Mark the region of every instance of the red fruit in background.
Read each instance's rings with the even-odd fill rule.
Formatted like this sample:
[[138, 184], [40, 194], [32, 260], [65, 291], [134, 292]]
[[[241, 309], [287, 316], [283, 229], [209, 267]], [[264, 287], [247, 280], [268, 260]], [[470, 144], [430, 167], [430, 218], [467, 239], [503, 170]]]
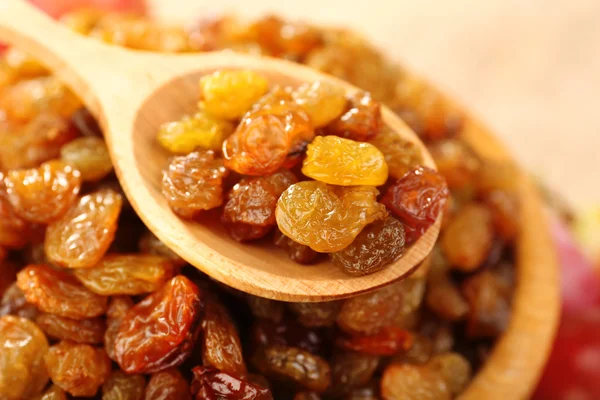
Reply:
[[91, 8], [95, 8], [104, 10], [119, 11], [128, 11], [140, 13], [144, 13], [146, 9], [145, 2], [144, 0], [30, 0], [30, 2], [43, 10], [50, 15], [56, 18], [66, 13], [82, 7]]

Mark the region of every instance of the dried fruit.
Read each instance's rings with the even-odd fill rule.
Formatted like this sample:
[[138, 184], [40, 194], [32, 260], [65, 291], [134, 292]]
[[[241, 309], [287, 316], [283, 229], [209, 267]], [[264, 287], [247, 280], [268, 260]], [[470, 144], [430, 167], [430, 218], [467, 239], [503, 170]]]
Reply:
[[446, 257], [453, 267], [462, 271], [469, 272], [475, 270], [484, 262], [490, 251], [494, 237], [494, 233], [492, 223], [492, 215], [488, 208], [477, 204], [468, 204], [463, 207], [454, 217], [446, 228], [442, 236], [441, 242], [442, 248]]
[[326, 360], [320, 357], [298, 348], [279, 345], [271, 345], [259, 350], [254, 360], [257, 367], [262, 373], [269, 375], [269, 374], [288, 378], [310, 390], [321, 392], [325, 391], [329, 386], [331, 382], [331, 372], [330, 367]]
[[412, 345], [412, 337], [410, 333], [405, 330], [391, 326], [387, 326], [376, 333], [368, 336], [357, 336], [346, 338], [341, 337], [337, 339], [337, 344], [342, 347], [351, 350], [367, 354], [378, 356], [390, 356], [402, 351], [408, 350]]
[[180, 365], [191, 353], [198, 331], [198, 326], [202, 313], [202, 304], [199, 291], [196, 285], [182, 275], [178, 275], [166, 284], [163, 288], [147, 297], [128, 311], [123, 319], [114, 343], [115, 357], [121, 369], [128, 373], [153, 373], [173, 366]]
[[321, 44], [321, 33], [315, 28], [303, 23], [286, 21], [276, 16], [268, 15], [250, 25], [248, 29], [251, 36], [261, 47], [265, 51], [272, 55], [292, 59], [300, 59], [308, 54], [312, 50]]
[[45, 239], [45, 251], [47, 256], [53, 263], [71, 268], [84, 268], [93, 266], [98, 263], [108, 249], [114, 237], [123, 200], [121, 195], [109, 189], [102, 189], [80, 198], [78, 203], [74, 205], [61, 217], [48, 226]]
[[455, 396], [463, 392], [471, 378], [471, 367], [467, 359], [457, 353], [444, 353], [433, 356], [431, 360], [428, 362], [427, 367], [437, 372], [445, 382], [451, 394]]
[[276, 229], [274, 235], [274, 244], [287, 252], [290, 259], [300, 264], [310, 264], [316, 261], [319, 255], [320, 254], [313, 250], [308, 246], [298, 243], [286, 236], [278, 229]]
[[216, 159], [213, 151], [200, 151], [173, 158], [168, 168], [163, 174], [162, 185], [162, 191], [173, 210], [182, 217], [193, 218], [202, 211], [220, 206], [223, 201], [223, 179], [228, 175], [221, 159]]
[[210, 114], [222, 119], [235, 119], [239, 118], [263, 95], [267, 92], [269, 84], [267, 80], [261, 75], [255, 72], [247, 70], [238, 70], [236, 71], [218, 71], [203, 77], [200, 81], [200, 89], [203, 107]]
[[383, 220], [376, 221], [366, 226], [359, 234], [351, 244], [338, 252], [330, 253], [330, 259], [347, 273], [351, 275], [366, 275], [380, 270], [389, 264], [397, 260], [403, 253], [405, 241], [405, 234], [403, 226], [398, 220], [392, 217], [388, 217]]
[[339, 117], [345, 110], [347, 101], [345, 96], [345, 92], [342, 87], [322, 81], [316, 81], [311, 83], [304, 83], [292, 92], [292, 97], [295, 102], [307, 111], [315, 128], [324, 126]]
[[388, 166], [389, 176], [393, 178], [400, 179], [408, 172], [419, 165], [423, 164], [423, 160], [420, 148], [416, 144], [405, 139], [402, 136], [386, 127], [381, 130], [376, 136], [369, 140], [369, 143], [376, 147], [384, 156], [385, 161]]
[[331, 393], [341, 394], [349, 392], [351, 389], [363, 386], [369, 382], [375, 373], [380, 363], [380, 357], [351, 351], [346, 351], [342, 352], [336, 352], [333, 357], [331, 362], [332, 380]]
[[69, 340], [77, 343], [92, 344], [98, 344], [103, 342], [104, 335], [106, 328], [105, 321], [101, 318], [94, 318], [90, 319], [76, 320], [47, 313], [42, 313], [36, 317], [35, 323], [50, 337], [60, 340]]
[[164, 257], [168, 259], [172, 262], [174, 266], [182, 266], [186, 264], [185, 260], [184, 260], [176, 254], [159, 239], [150, 231], [145, 231], [142, 235], [139, 242], [139, 250], [143, 253], [148, 254], [152, 254]]
[[384, 400], [450, 400], [452, 396], [447, 385], [440, 375], [435, 371], [425, 366], [406, 364], [391, 364], [384, 371], [381, 381], [381, 394]]
[[189, 384], [176, 368], [172, 368], [152, 374], [146, 388], [145, 400], [192, 400], [191, 390]]
[[428, 148], [435, 162], [439, 172], [445, 179], [450, 189], [461, 189], [468, 185], [472, 184], [477, 173], [480, 167], [480, 161], [475, 154], [464, 142], [458, 139], [449, 139], [431, 143]]
[[429, 308], [439, 316], [444, 319], [451, 321], [457, 321], [465, 317], [469, 310], [469, 305], [456, 286], [452, 283], [448, 277], [441, 277], [430, 281], [426, 296], [426, 301]]
[[42, 311], [64, 317], [78, 320], [100, 316], [106, 312], [107, 306], [107, 298], [96, 294], [87, 289], [73, 276], [65, 272], [56, 270], [44, 265], [31, 265], [20, 271], [17, 276], [17, 285], [24, 293], [27, 301], [35, 305]]
[[174, 268], [171, 261], [161, 256], [137, 254], [111, 254], [106, 256], [94, 267], [75, 270], [75, 276], [90, 290], [103, 296], [118, 295], [137, 295], [156, 291], [174, 276]]
[[141, 375], [130, 375], [118, 370], [114, 370], [110, 375], [106, 381], [102, 386], [102, 400], [144, 400], [146, 384], [145, 378]]
[[250, 336], [251, 336], [252, 345], [256, 348], [268, 345], [275, 344], [296, 347], [314, 354], [325, 355], [331, 348], [330, 340], [332, 331], [327, 328], [309, 328], [290, 318], [285, 318], [281, 321], [276, 323], [266, 320], [257, 320], [252, 327]]
[[273, 400], [272, 394], [269, 390], [242, 378], [221, 372], [213, 367], [195, 367], [192, 371], [194, 375], [192, 386], [192, 391], [196, 400], [211, 399], [252, 400]]
[[399, 218], [405, 228], [407, 244], [413, 243], [433, 224], [440, 213], [444, 208], [449, 193], [448, 188], [442, 176], [435, 171], [425, 167], [419, 167], [410, 171], [402, 178], [397, 180], [388, 188], [381, 201]]
[[10, 203], [4, 190], [2, 180], [3, 176], [0, 171], [0, 246], [1, 246], [11, 249], [17, 249], [22, 247], [28, 242], [30, 234], [31, 228], [30, 224], [17, 215]]
[[115, 296], [110, 299], [106, 315], [106, 320], [107, 328], [104, 335], [104, 343], [108, 355], [112, 360], [116, 360], [115, 349], [115, 340], [120, 328], [122, 321], [127, 313], [134, 305], [133, 301], [127, 296]]
[[306, 158], [303, 163], [302, 173], [310, 178], [333, 185], [350, 186], [364, 185], [377, 186], [384, 184], [388, 177], [388, 168], [383, 155], [376, 147], [368, 143], [362, 143], [334, 136], [317, 136], [307, 148]]
[[48, 348], [48, 343], [42, 331], [32, 322], [23, 318], [12, 316], [2, 316], [0, 320], [0, 393], [3, 399], [12, 400], [18, 400], [31, 397], [40, 394], [48, 381], [48, 375], [43, 361]]
[[367, 141], [378, 133], [383, 124], [381, 115], [380, 104], [373, 99], [370, 93], [364, 92], [358, 92], [349, 97], [349, 106], [346, 112], [326, 127], [328, 133], [342, 137], [358, 141]]
[[317, 327], [330, 326], [334, 324], [343, 302], [338, 301], [328, 301], [330, 302], [310, 303], [303, 302], [293, 303], [289, 303], [289, 307], [298, 317], [299, 322], [305, 326], [310, 327]]
[[62, 161], [71, 165], [80, 172], [82, 181], [93, 182], [101, 180], [109, 174], [113, 169], [112, 162], [106, 145], [102, 139], [98, 137], [93, 136], [78, 138], [63, 146], [60, 151]]
[[501, 238], [509, 242], [514, 241], [519, 233], [520, 209], [519, 200], [515, 193], [497, 190], [488, 193], [485, 199], [485, 203], [491, 212], [494, 229]]
[[321, 400], [321, 398], [317, 393], [313, 392], [299, 392], [294, 396], [293, 400]]
[[81, 185], [81, 179], [79, 171], [75, 170], [70, 166], [60, 161], [52, 161], [42, 164], [39, 168], [26, 170], [13, 170], [9, 172], [4, 180], [8, 197], [16, 213], [21, 217], [32, 222], [42, 223], [46, 224], [56, 219], [64, 214], [75, 200]]
[[377, 192], [375, 188], [366, 186], [350, 187], [337, 187], [314, 181], [305, 181], [290, 186], [281, 196], [277, 204], [276, 217], [278, 226], [282, 233], [299, 243], [306, 245], [318, 252], [331, 252], [338, 251], [348, 246], [366, 225], [378, 219], [384, 218], [387, 214], [384, 207], [376, 201]]
[[251, 311], [253, 315], [257, 318], [269, 319], [275, 322], [279, 322], [283, 318], [284, 310], [284, 303], [277, 301], [255, 296], [249, 294], [246, 296], [246, 300]]
[[166, 123], [160, 127], [157, 138], [158, 141], [164, 148], [172, 153], [184, 154], [192, 152], [198, 148], [206, 150], [220, 150], [223, 142], [234, 130], [234, 125], [228, 121], [218, 119], [207, 113], [202, 111], [190, 116], [185, 116], [180, 120]]
[[203, 338], [203, 364], [207, 366], [212, 366], [226, 373], [236, 375], [244, 375], [246, 372], [246, 366], [243, 357], [241, 344], [238, 332], [229, 315], [228, 310], [215, 300], [212, 299], [206, 302], [204, 318], [202, 322]]
[[77, 396], [90, 397], [94, 396], [102, 384], [108, 379], [111, 369], [111, 363], [104, 349], [97, 348], [84, 344], [78, 344], [67, 341], [61, 341], [58, 344], [51, 346], [44, 358], [46, 367], [51, 378], [52, 382], [73, 396]]
[[0, 304], [0, 317], [6, 315], [10, 314], [30, 320], [34, 321], [38, 314], [38, 309], [32, 304], [28, 303], [24, 293], [20, 290], [15, 282], [7, 288], [2, 297]]
[[52, 385], [50, 388], [45, 391], [43, 395], [40, 395], [34, 398], [36, 400], [67, 400], [67, 395], [65, 391], [63, 389], [56, 385]]

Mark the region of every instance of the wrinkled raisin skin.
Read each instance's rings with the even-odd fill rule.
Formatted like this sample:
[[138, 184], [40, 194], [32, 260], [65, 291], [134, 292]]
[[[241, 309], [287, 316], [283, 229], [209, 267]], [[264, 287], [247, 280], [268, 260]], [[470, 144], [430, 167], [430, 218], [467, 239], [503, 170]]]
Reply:
[[390, 356], [410, 348], [412, 344], [412, 337], [410, 333], [405, 330], [391, 326], [382, 328], [378, 333], [368, 336], [358, 336], [346, 338], [338, 337], [337, 344], [343, 348], [367, 354], [378, 356]]
[[381, 114], [380, 104], [374, 100], [368, 92], [357, 92], [350, 97], [347, 111], [326, 127], [328, 133], [354, 140], [361, 141], [366, 141], [376, 135], [383, 125]]
[[114, 370], [103, 385], [102, 388], [102, 400], [143, 400], [145, 391], [146, 383], [145, 378], [141, 375], [130, 375], [118, 370]]
[[192, 393], [196, 396], [195, 400], [214, 399], [249, 400], [273, 400], [271, 392], [267, 389], [239, 377], [225, 373], [211, 367], [196, 367], [192, 370], [194, 377], [192, 383]]
[[152, 374], [146, 388], [145, 400], [192, 400], [191, 390], [189, 385], [178, 369], [174, 368], [170, 368], [163, 371]]
[[50, 337], [61, 340], [69, 340], [78, 343], [97, 344], [102, 343], [106, 328], [106, 324], [102, 318], [96, 318], [80, 320], [75, 320], [59, 316], [54, 314], [43, 313], [37, 316], [36, 321], [37, 325]]

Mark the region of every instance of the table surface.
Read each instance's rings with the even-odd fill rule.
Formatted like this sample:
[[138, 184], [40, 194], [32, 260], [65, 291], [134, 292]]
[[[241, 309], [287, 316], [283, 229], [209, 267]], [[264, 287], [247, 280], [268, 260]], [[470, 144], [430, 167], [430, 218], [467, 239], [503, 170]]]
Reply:
[[573, 205], [600, 205], [600, 185], [596, 183], [600, 156], [600, 0], [452, 0], [376, 0], [351, 2], [347, 0], [220, 0], [218, 4], [203, 0], [149, 0], [152, 8], [157, 15], [174, 22], [188, 22], [209, 12], [231, 12], [250, 17], [270, 12], [308, 21], [354, 27], [363, 33], [392, 57], [438, 85], [469, 108], [503, 139], [523, 165], [561, 191]]

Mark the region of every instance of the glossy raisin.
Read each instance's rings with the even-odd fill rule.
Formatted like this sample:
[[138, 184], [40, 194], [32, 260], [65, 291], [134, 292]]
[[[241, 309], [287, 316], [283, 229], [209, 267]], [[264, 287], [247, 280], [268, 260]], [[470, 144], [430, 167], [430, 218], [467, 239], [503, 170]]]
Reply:
[[307, 111], [315, 128], [324, 126], [339, 117], [345, 110], [347, 101], [345, 96], [345, 92], [343, 88], [323, 81], [316, 81], [311, 83], [304, 83], [292, 92], [292, 97], [296, 103]]
[[116, 295], [137, 295], [156, 291], [174, 276], [174, 268], [171, 261], [161, 256], [137, 254], [111, 254], [106, 256], [94, 267], [75, 270], [75, 276], [91, 291], [105, 296]]
[[17, 276], [17, 285], [24, 293], [27, 301], [35, 305], [42, 311], [68, 318], [79, 320], [100, 316], [106, 312], [107, 306], [107, 298], [96, 294], [87, 289], [73, 276], [65, 272], [56, 270], [44, 265], [31, 265], [20, 271]]
[[166, 284], [163, 288], [147, 297], [128, 311], [121, 323], [114, 345], [116, 359], [122, 370], [129, 373], [153, 373], [174, 366], [179, 365], [189, 357], [198, 333], [199, 324], [202, 314], [202, 303], [199, 291], [196, 285], [182, 275], [178, 275]]
[[172, 153], [184, 154], [189, 153], [197, 149], [212, 150], [220, 150], [223, 142], [233, 131], [234, 127], [231, 122], [217, 119], [206, 112], [199, 112], [191, 116], [185, 116], [180, 120], [163, 124], [160, 128], [158, 134], [157, 139], [161, 146]]
[[18, 216], [9, 201], [4, 185], [4, 175], [0, 171], [0, 246], [5, 247], [8, 249], [18, 249], [23, 247], [29, 240], [31, 233], [31, 224], [26, 221], [22, 218]]
[[366, 275], [380, 270], [400, 258], [404, 250], [405, 240], [405, 232], [402, 224], [396, 219], [392, 217], [387, 217], [386, 219], [374, 222], [368, 225], [364, 228], [350, 245], [338, 252], [330, 253], [330, 259], [347, 273], [351, 275]]
[[399, 218], [405, 228], [407, 244], [413, 243], [433, 224], [440, 213], [444, 208], [449, 192], [445, 181], [441, 175], [435, 171], [424, 167], [419, 167], [410, 171], [403, 177], [397, 180], [388, 188], [381, 201]]
[[366, 92], [358, 92], [349, 97], [349, 105], [345, 113], [326, 127], [328, 133], [342, 137], [358, 141], [367, 141], [376, 135], [383, 125], [381, 114], [380, 104], [374, 100], [370, 94]]
[[41, 393], [48, 381], [48, 375], [44, 363], [44, 357], [48, 350], [48, 342], [42, 331], [32, 322], [23, 318], [12, 316], [2, 316], [0, 320], [0, 395], [6, 400], [18, 400], [31, 397]]
[[343, 302], [337, 301], [327, 301], [329, 302], [309, 303], [303, 302], [289, 303], [289, 307], [298, 317], [299, 322], [305, 326], [310, 327], [319, 327], [330, 326], [334, 324]]
[[58, 344], [51, 346], [44, 358], [46, 367], [51, 378], [52, 382], [73, 396], [91, 397], [95, 395], [102, 384], [108, 379], [111, 369], [111, 363], [104, 349], [96, 348], [86, 344], [78, 344], [67, 341], [61, 341]]
[[112, 162], [106, 145], [102, 139], [98, 137], [82, 137], [74, 140], [62, 147], [60, 152], [62, 161], [71, 165], [80, 172], [82, 180], [88, 182], [94, 182], [102, 179], [112, 172], [113, 168]]
[[265, 52], [272, 55], [294, 60], [300, 59], [310, 53], [310, 51], [318, 47], [321, 43], [321, 32], [310, 25], [300, 22], [296, 22], [286, 21], [279, 17], [271, 15], [268, 15], [254, 22], [249, 28], [249, 33]]
[[180, 156], [173, 158], [168, 167], [163, 173], [162, 190], [173, 210], [182, 217], [191, 218], [196, 216], [202, 211], [220, 206], [223, 201], [223, 179], [228, 175], [221, 159], [216, 159], [213, 151], [192, 152], [185, 156]]
[[449, 389], [446, 383], [438, 373], [424, 366], [407, 364], [391, 364], [384, 371], [381, 381], [381, 391], [382, 397], [386, 400], [450, 400], [452, 397]]
[[196, 400], [211, 399], [253, 400], [273, 400], [273, 396], [269, 390], [240, 377], [235, 376], [218, 370], [212, 367], [208, 367], [200, 366], [193, 369], [192, 393], [194, 394]]
[[457, 353], [444, 353], [433, 356], [427, 365], [431, 369], [437, 372], [445, 382], [450, 392], [454, 396], [456, 396], [463, 392], [471, 378], [471, 367], [467, 359]]
[[92, 344], [98, 344], [103, 342], [106, 326], [105, 321], [101, 318], [96, 318], [77, 320], [59, 316], [54, 314], [42, 313], [35, 320], [36, 323], [49, 337], [60, 340], [69, 340], [77, 343]]
[[192, 396], [190, 386], [177, 368], [172, 368], [152, 374], [147, 385], [144, 400], [192, 400]]
[[290, 186], [282, 195], [277, 204], [276, 217], [278, 226], [282, 233], [299, 243], [306, 245], [318, 252], [334, 252], [342, 249], [349, 245], [365, 226], [374, 221], [386, 217], [387, 213], [384, 206], [376, 201], [377, 189], [368, 186], [346, 187], [337, 187], [314, 181], [304, 181]]
[[400, 179], [413, 168], [423, 164], [423, 160], [420, 148], [414, 143], [407, 140], [397, 133], [392, 131], [386, 127], [381, 130], [376, 136], [369, 140], [369, 143], [375, 146], [384, 156], [385, 161], [388, 166], [389, 177]]
[[337, 341], [338, 346], [346, 349], [377, 356], [390, 356], [402, 351], [408, 350], [412, 345], [412, 337], [410, 333], [403, 329], [391, 326], [388, 326], [383, 328], [376, 333], [368, 336], [339, 337]]
[[55, 264], [72, 268], [80, 268], [91, 267], [98, 263], [109, 247], [113, 240], [117, 228], [118, 218], [121, 210], [122, 198], [120, 194], [108, 189], [103, 189], [82, 197], [61, 217], [48, 226], [45, 239], [45, 251], [48, 258]]
[[143, 400], [145, 395], [146, 381], [142, 375], [130, 375], [118, 370], [112, 371], [112, 372], [102, 386], [102, 400]]
[[46, 390], [43, 394], [38, 396], [33, 399], [35, 400], [68, 400], [67, 395], [65, 391], [63, 389], [56, 385], [52, 385], [51, 387]]
[[383, 155], [376, 147], [368, 143], [362, 143], [334, 136], [317, 136], [307, 148], [306, 158], [303, 163], [302, 173], [310, 178], [333, 185], [348, 186], [366, 185], [377, 186], [384, 184], [388, 177], [388, 167]]
[[296, 242], [286, 236], [278, 229], [276, 229], [273, 236], [274, 244], [278, 247], [286, 251], [290, 259], [300, 264], [311, 264], [317, 261], [319, 254], [308, 246]]

